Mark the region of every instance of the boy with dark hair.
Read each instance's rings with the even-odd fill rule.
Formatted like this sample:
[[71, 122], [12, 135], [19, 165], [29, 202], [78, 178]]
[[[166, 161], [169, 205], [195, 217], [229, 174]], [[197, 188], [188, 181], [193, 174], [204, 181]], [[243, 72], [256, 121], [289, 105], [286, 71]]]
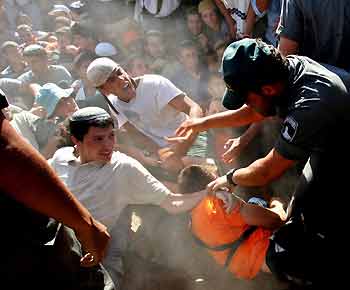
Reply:
[[126, 223], [120, 219], [122, 211], [130, 204], [151, 204], [159, 206], [171, 214], [175, 214], [187, 211], [193, 208], [206, 194], [205, 190], [185, 195], [173, 193], [155, 178], [137, 161], [132, 158], [114, 150], [116, 142], [113, 123], [110, 115], [103, 109], [96, 107], [89, 107], [78, 110], [70, 117], [69, 122], [71, 137], [75, 147], [67, 147], [59, 149], [49, 161], [50, 165], [54, 168], [58, 175], [79, 200], [98, 218], [107, 226], [111, 233], [112, 239], [103, 263], [110, 274], [115, 284], [120, 286], [121, 278], [124, 274], [122, 256], [126, 249], [128, 242]]
[[[251, 279], [255, 277], [259, 271], [270, 272], [265, 262], [266, 254], [270, 243], [269, 239], [273, 230], [281, 226], [284, 222], [286, 215], [282, 203], [276, 200], [272, 200], [269, 208], [265, 208], [266, 202], [259, 198], [251, 198], [248, 203], [237, 196], [226, 191], [220, 191], [213, 195], [208, 195], [191, 211], [191, 228], [195, 241], [201, 246], [206, 247], [217, 263], [226, 267], [239, 278], [246, 279]], [[203, 166], [195, 165], [190, 165], [180, 172], [178, 180], [180, 192], [188, 192], [197, 191], [205, 188], [207, 184], [216, 179], [216, 175]]]

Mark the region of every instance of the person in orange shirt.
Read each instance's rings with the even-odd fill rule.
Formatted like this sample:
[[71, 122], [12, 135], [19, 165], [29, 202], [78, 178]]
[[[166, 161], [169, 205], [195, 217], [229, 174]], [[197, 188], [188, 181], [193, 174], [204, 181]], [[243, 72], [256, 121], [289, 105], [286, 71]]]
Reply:
[[[259, 271], [270, 272], [265, 260], [271, 237], [273, 230], [283, 225], [286, 218], [286, 213], [283, 208], [283, 204], [277, 200], [271, 200], [269, 208], [265, 207], [266, 203], [263, 199], [253, 197], [247, 203], [236, 195], [227, 191], [219, 191], [214, 195], [208, 195], [191, 211], [191, 231], [196, 242], [200, 245], [206, 247], [217, 263], [225, 266], [237, 277], [243, 279], [252, 279], [257, 275]], [[216, 176], [203, 166], [195, 165], [191, 165], [184, 168], [180, 173], [178, 178], [179, 190], [181, 193], [188, 192], [193, 192], [204, 189], [211, 181], [215, 180]]]

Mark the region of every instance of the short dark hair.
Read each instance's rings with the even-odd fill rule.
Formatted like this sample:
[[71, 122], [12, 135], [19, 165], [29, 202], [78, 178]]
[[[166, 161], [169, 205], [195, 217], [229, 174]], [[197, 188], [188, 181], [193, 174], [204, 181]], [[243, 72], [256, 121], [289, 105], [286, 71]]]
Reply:
[[188, 8], [187, 8], [185, 12], [185, 16], [187, 21], [188, 16], [193, 15], [198, 15], [200, 18], [200, 14], [199, 14], [197, 6], [192, 6]]
[[69, 132], [71, 136], [75, 137], [78, 141], [83, 141], [85, 135], [87, 134], [90, 127], [106, 128], [110, 126], [111, 124], [114, 128], [114, 123], [112, 117], [108, 116], [104, 117], [106, 118], [101, 118], [89, 120], [84, 120], [74, 121], [70, 120], [69, 123]]
[[5, 41], [1, 46], [1, 52], [3, 52], [4, 53], [7, 48], [11, 48], [12, 47], [17, 48], [19, 46], [18, 43], [17, 43], [13, 41]]
[[54, 21], [56, 24], [59, 23], [65, 24], [65, 26], [70, 26], [71, 22], [71, 21], [68, 17], [62, 16], [58, 16], [60, 17], [56, 17]]
[[76, 72], [78, 70], [83, 63], [89, 61], [90, 63], [97, 58], [97, 55], [93, 52], [87, 51], [83, 51], [80, 53], [74, 58], [73, 63], [73, 68]]
[[251, 84], [250, 89], [249, 87], [246, 89], [253, 91], [259, 92], [262, 86], [265, 85], [271, 84], [275, 82], [288, 79], [289, 75], [289, 65], [287, 60], [280, 52], [280, 51], [273, 46], [268, 44], [264, 42], [260, 39], [256, 39], [259, 46], [269, 49], [271, 53], [268, 58], [269, 58], [268, 71], [269, 73], [264, 74], [260, 80], [255, 80], [254, 84]]
[[202, 165], [190, 165], [181, 170], [178, 177], [178, 188], [180, 193], [191, 193], [199, 191], [204, 190], [208, 184], [216, 178], [215, 174], [206, 167]]
[[71, 31], [73, 36], [78, 35], [83, 36], [81, 37], [92, 39], [97, 42], [97, 38], [92, 28], [88, 24], [84, 23], [74, 23], [72, 27], [71, 26]]

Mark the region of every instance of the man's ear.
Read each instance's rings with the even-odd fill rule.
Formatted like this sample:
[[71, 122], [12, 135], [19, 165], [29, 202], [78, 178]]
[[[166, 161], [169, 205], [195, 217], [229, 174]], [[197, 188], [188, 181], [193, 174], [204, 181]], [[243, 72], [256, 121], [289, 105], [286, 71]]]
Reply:
[[80, 141], [75, 137], [71, 135], [71, 139], [74, 144], [74, 145], [79, 146], [79, 144], [82, 142]]

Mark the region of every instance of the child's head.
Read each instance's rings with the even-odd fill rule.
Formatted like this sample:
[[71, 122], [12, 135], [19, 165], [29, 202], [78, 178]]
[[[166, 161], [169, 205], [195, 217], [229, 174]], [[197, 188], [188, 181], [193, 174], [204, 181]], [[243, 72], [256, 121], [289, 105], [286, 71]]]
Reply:
[[178, 187], [180, 193], [190, 193], [200, 191], [205, 189], [208, 183], [216, 179], [217, 175], [208, 168], [204, 166], [198, 165], [190, 165], [182, 169], [178, 177]]

